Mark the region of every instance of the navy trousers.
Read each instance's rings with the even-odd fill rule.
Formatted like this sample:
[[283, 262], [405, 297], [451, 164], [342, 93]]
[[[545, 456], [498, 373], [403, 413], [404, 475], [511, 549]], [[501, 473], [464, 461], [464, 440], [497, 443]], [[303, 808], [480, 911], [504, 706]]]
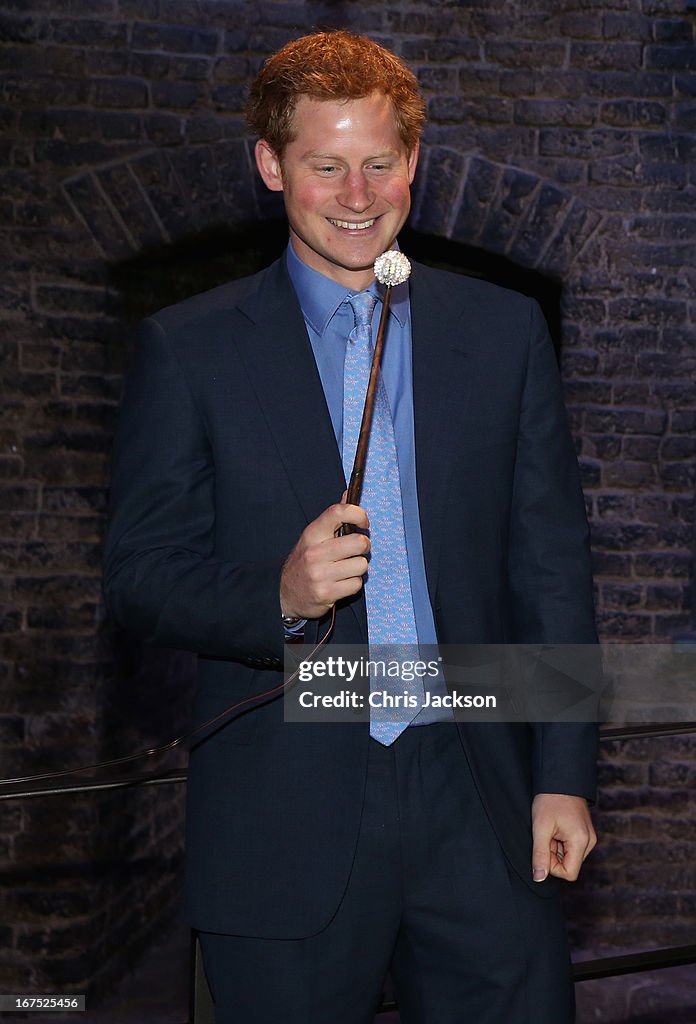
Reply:
[[216, 1024], [372, 1024], [387, 971], [392, 976], [403, 1024], [573, 1024], [574, 1004], [569, 956], [559, 900], [537, 897], [509, 868], [477, 795], [455, 725], [412, 726], [388, 749], [372, 740], [362, 826], [348, 887], [332, 921], [321, 933], [295, 941], [200, 933], [205, 970], [216, 1007]]

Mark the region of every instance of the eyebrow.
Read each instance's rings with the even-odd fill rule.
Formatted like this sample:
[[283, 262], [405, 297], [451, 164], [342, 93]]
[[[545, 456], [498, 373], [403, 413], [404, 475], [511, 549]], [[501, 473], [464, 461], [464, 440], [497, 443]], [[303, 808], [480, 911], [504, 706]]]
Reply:
[[[345, 158], [338, 155], [317, 151], [308, 151], [301, 156], [301, 160], [321, 160], [341, 162], [345, 162]], [[390, 157], [400, 157], [399, 151], [393, 148], [369, 156], [362, 162], [368, 162], [376, 160], [383, 159]]]

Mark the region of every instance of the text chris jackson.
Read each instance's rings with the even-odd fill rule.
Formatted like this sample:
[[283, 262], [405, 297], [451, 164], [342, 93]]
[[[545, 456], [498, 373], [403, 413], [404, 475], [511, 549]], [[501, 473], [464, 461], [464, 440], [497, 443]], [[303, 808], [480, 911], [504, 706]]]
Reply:
[[[436, 708], [465, 709], [484, 708], [488, 709], [497, 707], [496, 696], [490, 695], [449, 693], [445, 694], [432, 694], [426, 690], [422, 701], [418, 695], [405, 690], [400, 693], [395, 693], [384, 690], [374, 690], [367, 695], [367, 706], [374, 709]], [[312, 691], [302, 691], [297, 698], [301, 708], [337, 708], [362, 709], [366, 706], [365, 695], [346, 689], [334, 694], [319, 694]]]

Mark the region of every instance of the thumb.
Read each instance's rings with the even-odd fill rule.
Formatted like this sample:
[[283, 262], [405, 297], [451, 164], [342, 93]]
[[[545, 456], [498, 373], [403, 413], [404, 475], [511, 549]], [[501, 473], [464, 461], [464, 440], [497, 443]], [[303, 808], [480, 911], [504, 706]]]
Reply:
[[550, 846], [548, 840], [545, 845], [539, 841], [535, 843], [532, 853], [532, 866], [533, 880], [536, 882], [544, 881], [549, 873], [551, 859]]

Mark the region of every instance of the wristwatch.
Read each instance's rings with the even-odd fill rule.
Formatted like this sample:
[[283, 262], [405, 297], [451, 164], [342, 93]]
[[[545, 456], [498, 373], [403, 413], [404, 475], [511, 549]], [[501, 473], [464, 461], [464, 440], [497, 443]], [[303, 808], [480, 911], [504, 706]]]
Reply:
[[296, 616], [291, 616], [281, 615], [281, 619], [284, 632], [284, 640], [285, 644], [302, 644], [304, 641], [304, 631], [307, 620]]

